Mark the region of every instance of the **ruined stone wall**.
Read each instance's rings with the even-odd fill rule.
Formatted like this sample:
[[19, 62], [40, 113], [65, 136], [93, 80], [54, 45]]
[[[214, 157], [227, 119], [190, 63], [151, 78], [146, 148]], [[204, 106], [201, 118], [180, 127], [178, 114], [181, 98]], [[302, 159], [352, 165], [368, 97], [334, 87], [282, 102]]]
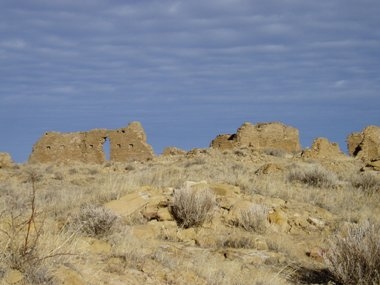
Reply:
[[301, 150], [299, 139], [299, 134], [298, 130], [292, 127], [285, 125], [281, 123], [276, 122], [272, 123], [261, 123], [254, 125], [250, 123], [245, 123], [238, 129], [237, 134], [237, 140], [240, 145], [248, 146], [260, 149], [267, 148], [271, 148], [280, 149], [284, 150], [288, 152], [297, 152]]
[[261, 123], [254, 125], [250, 123], [245, 123], [238, 129], [236, 134], [232, 135], [218, 135], [211, 143], [211, 147], [222, 149], [227, 149], [237, 147], [251, 147], [257, 149], [262, 149], [269, 148], [280, 149], [289, 152], [297, 152], [301, 150], [299, 139], [299, 133], [297, 129], [280, 123], [275, 122], [273, 123]]
[[117, 130], [113, 130], [97, 129], [86, 132], [61, 133], [55, 132], [46, 132], [35, 145], [29, 158], [30, 163], [68, 162], [75, 161], [86, 163], [96, 163], [100, 164], [106, 162], [106, 156], [103, 147], [106, 140], [110, 139], [110, 160], [124, 162], [136, 160], [140, 161], [152, 158], [154, 154], [151, 146], [146, 143], [146, 137], [140, 123], [134, 122], [124, 128]]
[[140, 123], [138, 122], [132, 122], [128, 127], [109, 132], [110, 144], [110, 160], [113, 161], [123, 162], [130, 161], [143, 161], [152, 158], [154, 154], [152, 147], [146, 143], [146, 135]]
[[219, 149], [223, 150], [228, 149], [232, 149], [236, 147], [237, 146], [236, 135], [236, 134], [230, 135], [232, 134], [221, 134], [223, 135], [219, 135], [211, 142], [210, 147]]
[[347, 139], [347, 144], [348, 150], [350, 155], [361, 159], [366, 162], [380, 161], [380, 126], [367, 126], [362, 132], [354, 133], [350, 134]]
[[13, 167], [14, 163], [10, 154], [5, 152], [0, 152], [0, 169], [4, 168], [9, 168]]
[[310, 149], [306, 149], [302, 151], [302, 157], [308, 158], [311, 159], [346, 159], [347, 157], [340, 149], [338, 144], [333, 142], [331, 142], [326, 138], [316, 138], [313, 142], [313, 143]]

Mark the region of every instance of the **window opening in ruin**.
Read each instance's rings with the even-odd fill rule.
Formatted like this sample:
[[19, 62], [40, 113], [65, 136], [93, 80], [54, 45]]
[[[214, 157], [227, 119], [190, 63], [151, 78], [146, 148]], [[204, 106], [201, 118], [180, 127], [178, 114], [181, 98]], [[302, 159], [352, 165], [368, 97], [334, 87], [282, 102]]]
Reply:
[[134, 147], [134, 145], [133, 144], [129, 144], [129, 147], [130, 149]]
[[103, 150], [103, 151], [105, 155], [105, 158], [108, 162], [110, 159], [110, 141], [108, 137], [104, 137]]
[[121, 148], [121, 144], [117, 144], [117, 147], [120, 148]]

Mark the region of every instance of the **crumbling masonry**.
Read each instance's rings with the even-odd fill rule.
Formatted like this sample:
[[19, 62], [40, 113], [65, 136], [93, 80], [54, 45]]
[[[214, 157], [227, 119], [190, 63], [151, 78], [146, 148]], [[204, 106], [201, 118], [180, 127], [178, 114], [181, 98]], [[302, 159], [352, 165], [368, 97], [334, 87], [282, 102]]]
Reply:
[[84, 132], [65, 133], [51, 132], [45, 133], [35, 145], [29, 158], [30, 163], [68, 162], [75, 161], [86, 163], [95, 163], [100, 164], [106, 162], [106, 155], [104, 149], [104, 144], [108, 139], [110, 143], [110, 160], [118, 162], [143, 161], [153, 158], [154, 154], [152, 147], [146, 141], [146, 136], [144, 130], [139, 122], [132, 122], [127, 127], [115, 130], [97, 129]]

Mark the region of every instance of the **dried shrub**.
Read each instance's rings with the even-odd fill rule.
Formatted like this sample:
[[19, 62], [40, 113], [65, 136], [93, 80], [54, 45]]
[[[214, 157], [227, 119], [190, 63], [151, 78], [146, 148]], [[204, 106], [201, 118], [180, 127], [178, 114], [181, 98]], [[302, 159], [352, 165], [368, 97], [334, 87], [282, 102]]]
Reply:
[[265, 233], [267, 229], [268, 225], [268, 215], [269, 209], [267, 206], [259, 204], [253, 204], [252, 206], [246, 209], [244, 209], [240, 210], [238, 221], [235, 221], [237, 225], [242, 227], [243, 228], [247, 231], [251, 231], [259, 233]]
[[32, 191], [25, 201], [20, 201], [16, 194], [9, 194], [6, 200], [6, 206], [0, 215], [1, 222], [0, 227], [0, 265], [20, 271], [24, 276], [28, 284], [52, 284], [53, 276], [51, 271], [52, 259], [55, 264], [60, 257], [73, 255], [67, 252], [62, 252], [61, 249], [69, 242], [70, 238], [59, 244], [50, 241], [49, 236], [45, 230], [45, 221], [41, 216], [42, 213], [37, 209], [37, 182], [42, 178], [37, 172], [29, 171], [28, 173]]
[[215, 196], [211, 190], [207, 189], [193, 189], [190, 187], [175, 190], [174, 194], [173, 203], [169, 208], [172, 215], [177, 222], [178, 225], [185, 228], [193, 227], [202, 225], [210, 216], [211, 211], [215, 205]]
[[288, 175], [288, 181], [293, 182], [300, 182], [309, 186], [320, 188], [325, 188], [323, 187], [329, 188], [334, 186], [337, 184], [338, 180], [337, 176], [332, 172], [328, 171], [319, 165], [311, 165], [302, 168], [298, 167], [291, 169]]
[[361, 225], [353, 225], [347, 228], [347, 233], [334, 236], [331, 240], [329, 250], [324, 254], [324, 258], [329, 270], [337, 282], [348, 285], [353, 284], [380, 284], [380, 227], [367, 222]]
[[77, 229], [86, 235], [92, 237], [101, 237], [106, 235], [110, 233], [113, 226], [118, 217], [118, 216], [108, 209], [104, 208], [103, 206], [99, 206], [86, 204], [81, 207], [79, 212], [74, 218], [72, 222], [72, 228]]
[[375, 193], [380, 191], [380, 183], [378, 179], [373, 175], [370, 173], [365, 173], [361, 174], [357, 174], [351, 178], [351, 182], [352, 186], [358, 189], [363, 191], [367, 194], [371, 195]]

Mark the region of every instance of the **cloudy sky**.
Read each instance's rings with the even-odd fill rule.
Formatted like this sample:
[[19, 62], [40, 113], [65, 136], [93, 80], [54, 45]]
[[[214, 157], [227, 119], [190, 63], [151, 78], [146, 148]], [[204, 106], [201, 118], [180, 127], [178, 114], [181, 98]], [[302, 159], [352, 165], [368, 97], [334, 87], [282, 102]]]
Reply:
[[280, 121], [299, 129], [303, 147], [310, 146], [313, 139], [322, 136], [339, 143], [342, 150], [346, 150], [345, 139], [349, 133], [360, 130], [370, 124], [380, 125], [380, 1], [376, 0], [174, 0], [118, 0], [0, 0], [0, 151], [9, 152], [17, 162], [24, 162], [30, 153], [33, 145], [45, 131], [81, 131], [96, 128], [120, 128], [135, 120], [141, 122], [156, 153], [160, 153], [164, 147], [173, 145], [182, 148], [206, 147], [218, 133], [234, 133], [243, 122], [261, 122]]

